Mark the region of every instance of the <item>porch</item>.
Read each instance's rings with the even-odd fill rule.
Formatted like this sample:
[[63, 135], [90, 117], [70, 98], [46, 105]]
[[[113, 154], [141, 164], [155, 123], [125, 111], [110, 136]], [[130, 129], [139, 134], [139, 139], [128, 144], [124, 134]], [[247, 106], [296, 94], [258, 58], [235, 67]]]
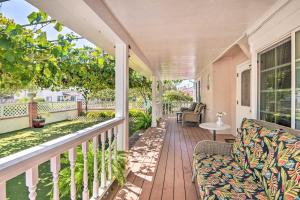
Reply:
[[[170, 200], [174, 199], [183, 200], [187, 199], [188, 200], [199, 199], [197, 185], [191, 182], [192, 178], [192, 158], [194, 147], [201, 140], [212, 140], [212, 134], [206, 130], [202, 129], [197, 126], [182, 126], [181, 123], [177, 123], [175, 117], [168, 117], [162, 125], [158, 128], [151, 128], [143, 135], [129, 151], [129, 160], [130, 172], [127, 178], [127, 182], [117, 193], [114, 198], [115, 200], [126, 199], [135, 200], [133, 199], [147, 200], [166, 199]], [[217, 141], [224, 141], [224, 139], [228, 139], [235, 138], [231, 135], [227, 134], [217, 134]]]

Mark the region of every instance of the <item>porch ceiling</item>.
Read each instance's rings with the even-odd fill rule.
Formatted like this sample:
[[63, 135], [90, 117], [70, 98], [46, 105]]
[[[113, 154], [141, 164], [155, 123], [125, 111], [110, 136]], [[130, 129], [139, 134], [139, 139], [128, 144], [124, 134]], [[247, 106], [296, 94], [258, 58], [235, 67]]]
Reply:
[[270, 7], [277, 1], [275, 0], [226, 0], [226, 4], [223, 0], [124, 0], [53, 0], [49, 1], [31, 0], [27, 0], [53, 17], [97, 45], [114, 55], [114, 44], [121, 41], [131, 45], [131, 49], [130, 66], [148, 76], [155, 74], [161, 79], [191, 79], [196, 78], [202, 68], [209, 64], [229, 46], [235, 41]]
[[201, 68], [207, 65], [231, 44], [241, 36], [246, 29], [258, 19], [276, 0], [226, 0], [226, 4], [223, 0], [185, 0], [187, 1], [161, 0], [104, 0], [107, 5], [112, 12], [131, 36], [155, 69], [158, 71], [163, 79], [195, 78]]

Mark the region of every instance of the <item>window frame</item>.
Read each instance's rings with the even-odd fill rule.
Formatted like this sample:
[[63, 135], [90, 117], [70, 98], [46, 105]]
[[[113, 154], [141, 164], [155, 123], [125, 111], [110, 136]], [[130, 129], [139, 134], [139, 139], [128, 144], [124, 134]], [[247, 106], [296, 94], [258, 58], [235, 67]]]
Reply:
[[257, 115], [257, 119], [260, 119], [260, 107], [261, 109], [260, 100], [261, 96], [260, 95], [260, 90], [261, 86], [260, 79], [260, 55], [270, 50], [271, 49], [275, 48], [280, 45], [289, 40], [291, 40], [291, 128], [295, 129], [296, 123], [296, 54], [296, 33], [300, 32], [300, 27], [298, 27], [288, 33], [283, 37], [279, 40], [273, 43], [272, 44], [261, 51], [257, 52], [257, 59], [256, 57], [257, 63], [257, 69], [256, 73], [257, 81], [257, 90], [256, 95], [257, 93], [257, 100], [256, 98], [257, 103], [256, 108], [257, 112], [256, 117]]
[[[261, 74], [261, 55], [263, 55], [265, 53], [274, 49], [274, 50], [281, 45], [290, 41], [291, 43], [291, 64], [290, 62], [291, 68], [291, 114], [290, 112], [291, 120], [291, 127], [293, 127], [293, 120], [292, 116], [293, 110], [292, 111], [293, 99], [293, 83], [295, 80], [295, 78], [293, 82], [293, 73], [295, 73], [293, 67], [293, 43], [295, 43], [295, 42], [291, 36], [288, 37], [279, 41], [271, 46], [270, 46], [257, 54], [257, 83], [258, 81], [257, 88], [257, 119], [261, 119]], [[283, 67], [284, 66], [276, 65], [275, 66], [266, 70], [266, 68], [264, 71], [272, 70], [274, 69], [276, 73], [276, 70]], [[276, 55], [276, 51], [274, 56], [275, 61], [275, 63], [277, 58]], [[275, 94], [275, 100], [276, 98], [276, 92]], [[275, 75], [276, 78], [276, 74], [275, 74]]]

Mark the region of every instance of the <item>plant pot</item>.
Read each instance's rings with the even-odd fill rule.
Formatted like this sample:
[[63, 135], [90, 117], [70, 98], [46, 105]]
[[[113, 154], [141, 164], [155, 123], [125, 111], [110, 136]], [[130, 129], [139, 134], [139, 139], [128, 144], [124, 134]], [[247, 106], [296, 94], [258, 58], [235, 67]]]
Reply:
[[36, 128], [40, 128], [44, 127], [45, 123], [45, 118], [35, 118], [37, 119], [33, 119], [32, 123], [33, 121], [33, 127]]

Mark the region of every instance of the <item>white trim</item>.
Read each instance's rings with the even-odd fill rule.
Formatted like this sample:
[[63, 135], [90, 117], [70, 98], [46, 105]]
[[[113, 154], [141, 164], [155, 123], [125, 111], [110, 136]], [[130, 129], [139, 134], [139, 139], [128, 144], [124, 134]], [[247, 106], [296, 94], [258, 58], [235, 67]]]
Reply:
[[249, 28], [247, 29], [246, 33], [249, 37], [250, 36], [259, 30], [265, 24], [273, 18], [273, 16], [285, 6], [292, 1], [290, 0], [279, 0], [260, 18]]
[[120, 117], [124, 118], [124, 122], [120, 125], [119, 130], [118, 140], [117, 142], [118, 146], [118, 149], [121, 150], [127, 151], [128, 149], [129, 144], [128, 140], [129, 136], [129, 126], [128, 128], [129, 118], [128, 109], [129, 105], [128, 100], [129, 78], [129, 72], [128, 61], [129, 51], [128, 47], [129, 46], [124, 43], [117, 43], [115, 49], [115, 88], [115, 109], [116, 117]]
[[291, 35], [291, 70], [291, 105], [291, 128], [295, 129], [295, 122], [296, 112], [295, 114], [296, 108], [296, 87], [295, 89], [296, 81], [296, 71], [295, 62], [296, 64], [295, 57], [295, 33], [294, 31]]

